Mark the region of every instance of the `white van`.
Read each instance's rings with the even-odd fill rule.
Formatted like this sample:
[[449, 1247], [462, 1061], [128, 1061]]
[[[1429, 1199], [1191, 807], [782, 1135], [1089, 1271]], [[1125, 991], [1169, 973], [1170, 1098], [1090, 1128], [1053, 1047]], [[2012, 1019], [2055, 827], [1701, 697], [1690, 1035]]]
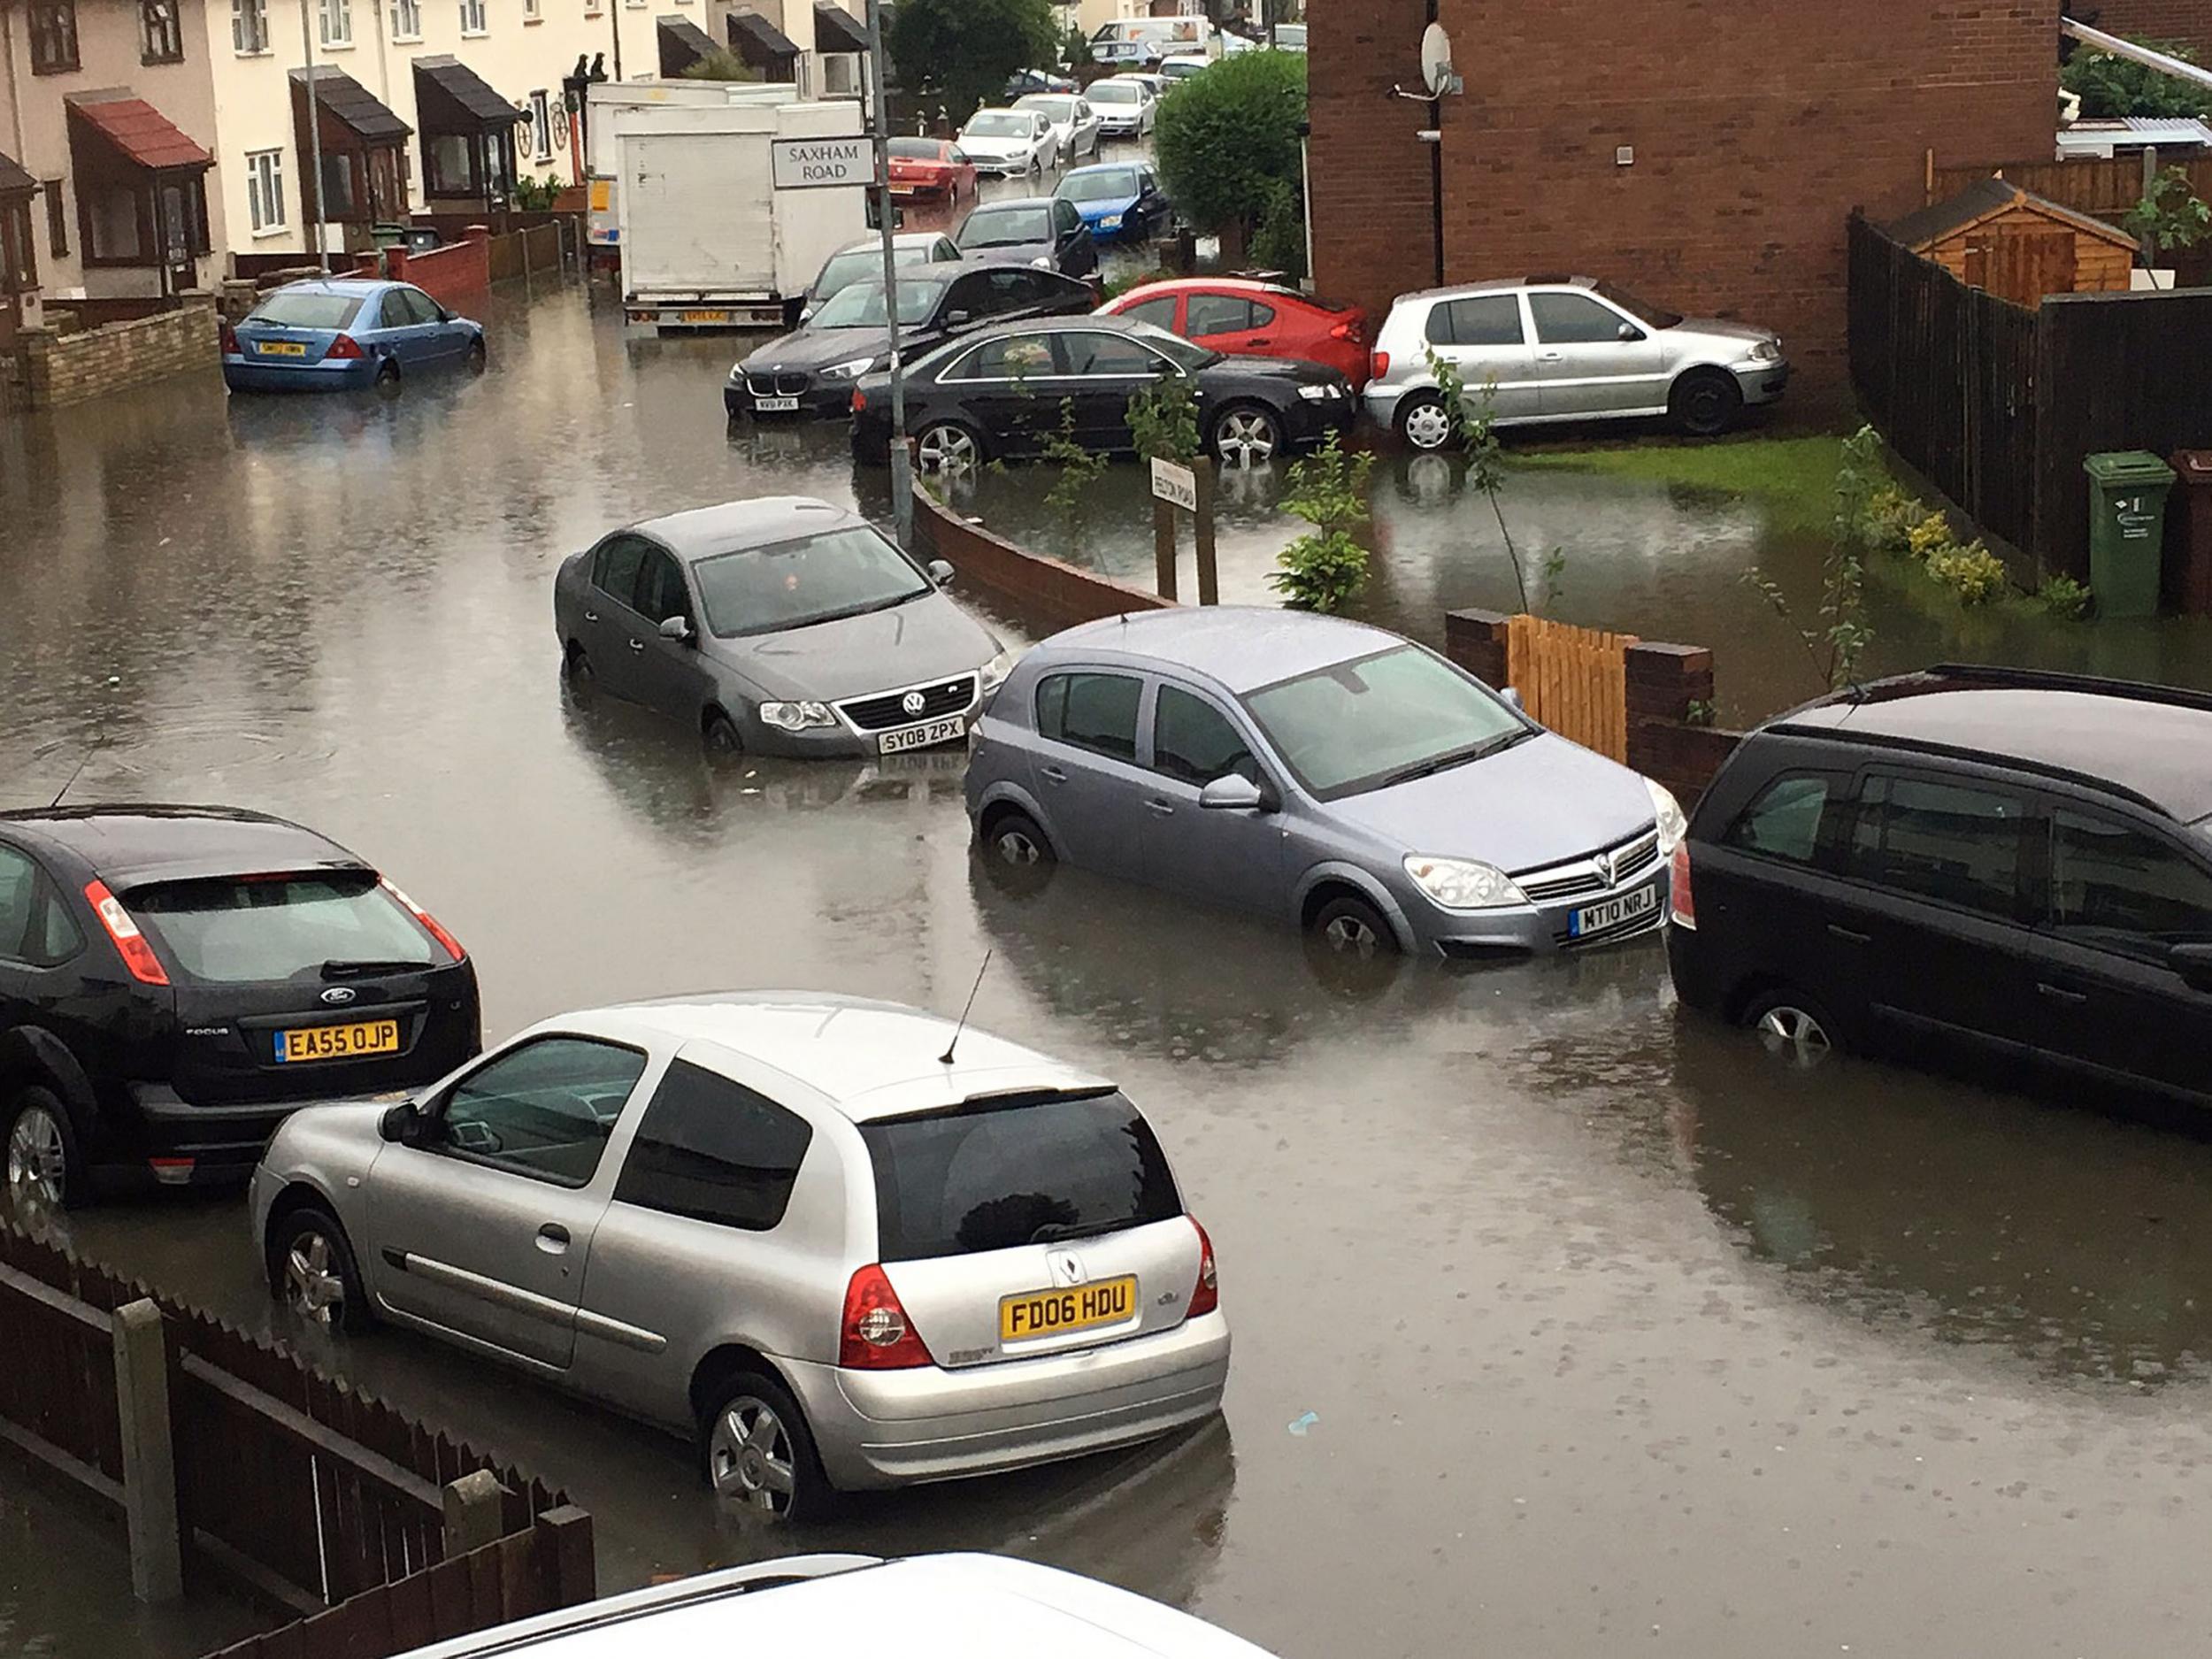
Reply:
[[1103, 25], [1091, 38], [1091, 53], [1095, 62], [1125, 65], [1156, 63], [1169, 56], [1209, 53], [1214, 50], [1215, 32], [1213, 25], [1205, 18], [1180, 16], [1120, 19]]

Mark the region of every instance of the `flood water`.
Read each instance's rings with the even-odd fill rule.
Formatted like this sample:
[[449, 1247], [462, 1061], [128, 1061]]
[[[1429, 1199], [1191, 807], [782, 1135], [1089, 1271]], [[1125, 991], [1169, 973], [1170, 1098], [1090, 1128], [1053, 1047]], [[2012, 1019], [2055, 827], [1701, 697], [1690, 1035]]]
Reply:
[[[42, 803], [81, 765], [72, 799], [224, 801], [297, 817], [372, 858], [439, 915], [477, 960], [489, 1039], [569, 1007], [713, 987], [818, 987], [956, 1010], [989, 951], [975, 1022], [1114, 1078], [1148, 1110], [1217, 1248], [1237, 1348], [1224, 1423], [1171, 1445], [997, 1480], [860, 1502], [833, 1528], [773, 1539], [714, 1508], [683, 1446], [400, 1333], [321, 1342], [319, 1357], [394, 1402], [564, 1486], [596, 1517], [604, 1589], [787, 1548], [1006, 1548], [1109, 1578], [1207, 1617], [1293, 1659], [1371, 1655], [2128, 1655], [2200, 1650], [2212, 1635], [2212, 1583], [2200, 1570], [2212, 1439], [2212, 1146], [2192, 1135], [1866, 1065], [1778, 1070], [1755, 1045], [1678, 1014], [1655, 944], [1472, 972], [1417, 964], [1355, 994], [1317, 979], [1294, 939], [1068, 872], [1030, 899], [1000, 891], [971, 861], [957, 764], [709, 767], [687, 731], [624, 707], [575, 708], [561, 692], [549, 595], [557, 560], [621, 520], [732, 496], [797, 491], [883, 509], [882, 487], [825, 430], [726, 434], [718, 399], [729, 342], [632, 341], [573, 289], [494, 302], [491, 372], [378, 400], [238, 400], [196, 380], [0, 429], [0, 807]], [[1732, 573], [1760, 531], [1731, 508], [1653, 509], [1624, 486], [1555, 480], [1538, 541], [1582, 526], [1660, 634], [1700, 636], [1755, 664]], [[78, 1248], [239, 1322], [270, 1320], [236, 1199], [188, 1197], [84, 1211], [68, 1223]], [[1391, 463], [1379, 612], [1433, 639], [1443, 606], [1504, 597], [1459, 513], [1428, 518], [1410, 465]], [[73, 1658], [134, 1650], [113, 1603], [81, 1584], [27, 1600], [0, 1567], [0, 1647]], [[0, 1461], [0, 1544], [18, 1482]]]

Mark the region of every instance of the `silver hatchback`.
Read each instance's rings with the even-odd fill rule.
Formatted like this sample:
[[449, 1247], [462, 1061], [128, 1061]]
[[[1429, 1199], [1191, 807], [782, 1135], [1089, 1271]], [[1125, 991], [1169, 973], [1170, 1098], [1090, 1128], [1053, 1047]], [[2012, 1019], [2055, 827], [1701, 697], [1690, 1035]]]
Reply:
[[1419, 449], [1438, 449], [1452, 441], [1452, 426], [1429, 357], [1432, 353], [1455, 365], [1471, 402], [1489, 388], [1496, 425], [1563, 423], [1602, 418], [1669, 416], [1693, 435], [1713, 436], [1734, 423], [1745, 407], [1772, 403], [1781, 396], [1792, 373], [1778, 336], [1768, 329], [1727, 321], [1691, 319], [1640, 300], [1607, 281], [1564, 277], [1486, 282], [1405, 295], [1396, 300], [1374, 344], [1363, 400], [1369, 414]]
[[698, 1439], [709, 1480], [727, 1497], [778, 1517], [818, 1511], [833, 1493], [1006, 1470], [1142, 1440], [1217, 1412], [1231, 1353], [1210, 1246], [1142, 1114], [1110, 1084], [979, 1033], [902, 1007], [823, 995], [757, 994], [609, 1007], [542, 1022], [406, 1103], [313, 1107], [288, 1118], [255, 1174], [250, 1210], [273, 1290], [299, 1318], [355, 1329], [379, 1317], [421, 1329]]

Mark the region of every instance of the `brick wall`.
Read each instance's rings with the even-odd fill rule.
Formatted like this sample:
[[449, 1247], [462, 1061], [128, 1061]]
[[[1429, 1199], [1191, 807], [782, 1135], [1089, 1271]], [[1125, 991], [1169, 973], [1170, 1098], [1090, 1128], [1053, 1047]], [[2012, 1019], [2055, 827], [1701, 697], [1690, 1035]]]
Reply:
[[217, 366], [219, 357], [215, 307], [210, 296], [189, 295], [180, 310], [62, 336], [42, 330], [26, 330], [18, 339], [21, 395], [32, 408], [75, 403], [110, 392], [195, 370]]
[[[2055, 127], [2057, 0], [1440, 0], [1466, 92], [1442, 104], [1445, 263], [1449, 280], [1568, 270], [1614, 277], [1667, 305], [1757, 320], [1782, 330], [1819, 395], [1843, 396], [1846, 216], [1856, 205], [1882, 219], [1921, 204], [1927, 150], [1942, 164], [2048, 153]], [[1431, 280], [1427, 156], [1417, 137], [1427, 106], [1386, 97], [1392, 81], [1413, 84], [1425, 6], [1411, 0], [1337, 0], [1312, 13], [1314, 227], [1320, 287], [1374, 308]], [[1633, 147], [1633, 165], [1617, 165], [1617, 148]]]
[[2131, 39], [2180, 42], [2193, 46], [2206, 61], [2212, 61], [2212, 0], [2093, 0], [2093, 4], [2076, 7], [2077, 14], [2086, 18], [2094, 11], [2093, 27]]
[[480, 224], [470, 227], [464, 240], [422, 253], [411, 254], [403, 247], [382, 250], [382, 263], [388, 277], [415, 284], [443, 304], [457, 309], [485, 292], [491, 281], [488, 229]]
[[983, 591], [1026, 620], [1053, 631], [1109, 616], [1168, 606], [1172, 602], [1059, 560], [1029, 552], [950, 512], [917, 487], [914, 505], [916, 541], [924, 558], [942, 558], [953, 565], [962, 586]]

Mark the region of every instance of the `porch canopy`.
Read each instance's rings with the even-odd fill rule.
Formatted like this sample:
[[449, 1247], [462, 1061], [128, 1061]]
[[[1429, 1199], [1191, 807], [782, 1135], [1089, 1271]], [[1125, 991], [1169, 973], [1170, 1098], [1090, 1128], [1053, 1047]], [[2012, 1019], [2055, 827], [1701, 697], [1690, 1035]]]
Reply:
[[662, 16], [656, 19], [660, 76], [666, 78], [675, 78], [717, 50], [712, 37], [688, 19], [677, 16]]
[[815, 50], [818, 54], [864, 53], [868, 50], [868, 37], [864, 25], [841, 6], [828, 0], [817, 0], [814, 5]]
[[800, 48], [757, 12], [741, 8], [727, 14], [726, 26], [730, 45], [747, 64], [772, 81], [788, 81], [795, 79]]
[[[322, 154], [323, 180], [311, 210], [326, 222], [364, 223], [403, 221], [407, 216], [402, 157], [414, 130], [365, 88], [334, 66], [318, 65], [313, 71], [311, 104]], [[308, 126], [311, 110], [309, 70], [289, 69], [298, 153], [303, 164], [313, 152]]]
[[515, 128], [528, 115], [503, 97], [471, 68], [449, 55], [434, 55], [414, 59], [418, 119], [421, 125], [426, 197], [465, 200], [487, 208], [509, 198], [515, 180]]
[[209, 250], [204, 178], [214, 163], [211, 154], [150, 103], [126, 89], [69, 96], [66, 100], [70, 148], [75, 175], [83, 262], [89, 267], [161, 268], [165, 294], [196, 281], [196, 260]]

